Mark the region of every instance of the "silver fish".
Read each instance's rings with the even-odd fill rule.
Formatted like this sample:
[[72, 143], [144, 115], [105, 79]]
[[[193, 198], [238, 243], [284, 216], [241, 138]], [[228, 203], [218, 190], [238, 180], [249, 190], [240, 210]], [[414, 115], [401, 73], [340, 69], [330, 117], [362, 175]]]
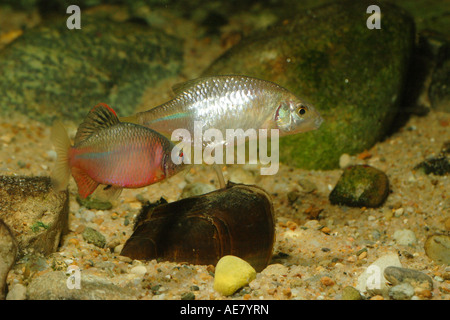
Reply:
[[284, 88], [272, 82], [245, 76], [235, 75], [221, 75], [195, 79], [173, 87], [175, 97], [171, 100], [150, 110], [138, 113], [133, 116], [122, 118], [122, 121], [136, 123], [150, 128], [164, 135], [169, 137], [174, 130], [181, 128], [187, 129], [192, 135], [194, 131], [194, 121], [201, 121], [204, 130], [212, 128], [220, 130], [225, 135], [225, 129], [270, 129], [279, 129], [279, 137], [318, 129], [323, 121], [318, 111], [311, 105]]

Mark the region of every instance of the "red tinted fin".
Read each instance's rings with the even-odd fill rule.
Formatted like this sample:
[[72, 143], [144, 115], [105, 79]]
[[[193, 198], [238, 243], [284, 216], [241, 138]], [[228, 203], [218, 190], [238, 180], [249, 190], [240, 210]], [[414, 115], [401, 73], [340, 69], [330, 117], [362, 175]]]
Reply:
[[99, 183], [95, 181], [90, 177], [87, 174], [87, 173], [80, 169], [73, 166], [72, 170], [72, 174], [77, 184], [78, 188], [79, 195], [83, 198], [85, 198], [94, 192], [97, 187]]
[[82, 124], [79, 127], [75, 139], [75, 145], [91, 136], [93, 134], [103, 129], [116, 125], [120, 122], [115, 111], [104, 103], [100, 103], [93, 108], [89, 113]]

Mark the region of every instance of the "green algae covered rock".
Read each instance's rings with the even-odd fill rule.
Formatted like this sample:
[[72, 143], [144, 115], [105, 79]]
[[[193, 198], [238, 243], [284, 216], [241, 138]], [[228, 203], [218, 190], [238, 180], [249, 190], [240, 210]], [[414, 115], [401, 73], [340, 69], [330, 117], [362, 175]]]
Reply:
[[356, 165], [345, 169], [343, 174], [330, 194], [329, 199], [332, 204], [345, 205], [355, 207], [378, 207], [383, 204], [389, 193], [389, 181], [385, 173], [375, 168], [365, 165]]
[[340, 155], [344, 153], [355, 154], [369, 148], [383, 137], [389, 128], [397, 111], [414, 40], [414, 22], [406, 12], [391, 4], [386, 3], [378, 4], [382, 13], [381, 29], [368, 29], [367, 20], [370, 15], [366, 13], [368, 6], [377, 3], [362, 1], [345, 1], [326, 5], [299, 13], [297, 17], [271, 29], [257, 33], [233, 47], [209, 66], [204, 75], [223, 74], [241, 74], [274, 81], [314, 104], [321, 113], [325, 120], [319, 130], [295, 135], [282, 138], [280, 142], [280, 161], [294, 166], [312, 169], [337, 169]]
[[111, 21], [102, 16], [82, 14], [81, 29], [68, 30], [65, 19], [51, 20], [38, 27], [25, 31], [23, 35], [0, 52], [0, 117], [16, 111], [35, 119], [50, 123], [54, 118], [59, 117], [79, 121], [83, 119], [92, 107], [101, 102], [111, 105], [119, 115], [127, 115], [133, 113], [147, 88], [157, 85], [159, 81], [177, 74], [182, 67], [182, 45], [181, 41], [158, 30], [132, 23], [122, 23]]

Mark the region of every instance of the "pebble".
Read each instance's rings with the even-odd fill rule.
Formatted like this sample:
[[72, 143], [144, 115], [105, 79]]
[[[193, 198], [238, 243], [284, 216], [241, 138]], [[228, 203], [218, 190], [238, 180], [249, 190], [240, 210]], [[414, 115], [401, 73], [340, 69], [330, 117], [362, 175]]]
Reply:
[[410, 269], [390, 266], [384, 270], [384, 276], [390, 283], [394, 285], [398, 285], [403, 283], [407, 283], [413, 286], [415, 290], [433, 290], [433, 282], [430, 276], [429, 276], [424, 273], [417, 270]]
[[353, 287], [352, 286], [348, 286], [344, 288], [342, 294], [342, 299], [345, 300], [362, 300], [362, 297], [359, 291]]
[[138, 265], [130, 269], [130, 273], [140, 276], [144, 276], [147, 272], [147, 268], [146, 267], [142, 265]]
[[433, 260], [439, 263], [443, 263], [449, 265], [450, 265], [450, 236], [442, 234], [435, 234], [428, 237], [425, 243], [425, 251], [428, 257]]
[[308, 193], [310, 193], [316, 190], [317, 190], [317, 188], [316, 184], [307, 179], [303, 178], [301, 179], [299, 179], [298, 182], [299, 186], [301, 187], [303, 192]]
[[413, 286], [408, 283], [401, 283], [403, 284], [396, 285], [389, 289], [389, 297], [394, 300], [410, 300], [414, 294], [414, 290]]
[[231, 295], [239, 289], [247, 285], [256, 278], [256, 272], [254, 268], [248, 263], [240, 258], [234, 256], [228, 255], [221, 258], [218, 262], [215, 269], [214, 286], [214, 290], [226, 296]]
[[393, 299], [394, 300], [410, 300], [413, 296], [415, 292], [413, 286], [412, 286], [408, 283], [404, 283], [394, 286], [389, 289], [389, 297]]
[[395, 230], [393, 237], [397, 244], [401, 245], [408, 246], [415, 244], [417, 241], [416, 237], [414, 232], [408, 229], [403, 229], [399, 230]]
[[389, 194], [389, 182], [388, 178], [384, 172], [368, 165], [355, 165], [345, 169], [342, 175], [339, 179], [336, 185], [329, 195], [329, 200], [331, 204], [344, 205], [354, 207], [378, 207], [383, 204]]
[[104, 247], [106, 243], [106, 239], [101, 233], [94, 229], [89, 227], [86, 227], [82, 234], [84, 240], [89, 243], [93, 244], [98, 247], [102, 248]]
[[388, 288], [383, 274], [385, 269], [390, 266], [402, 267], [402, 266], [398, 256], [396, 253], [387, 254], [382, 256], [372, 263], [358, 278], [356, 288], [359, 292], [364, 293], [366, 292], [370, 295], [380, 295], [387, 296], [388, 292]]

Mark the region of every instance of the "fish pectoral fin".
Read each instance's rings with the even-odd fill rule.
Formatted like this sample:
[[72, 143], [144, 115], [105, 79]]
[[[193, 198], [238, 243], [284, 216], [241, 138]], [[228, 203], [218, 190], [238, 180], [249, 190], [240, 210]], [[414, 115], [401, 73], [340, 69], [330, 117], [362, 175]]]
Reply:
[[72, 174], [77, 185], [79, 194], [83, 199], [93, 193], [99, 184], [99, 183], [92, 179], [86, 172], [81, 169], [75, 167], [73, 168], [72, 169]]
[[101, 185], [101, 187], [96, 189], [94, 193], [95, 197], [100, 200], [103, 201], [112, 201], [117, 199], [120, 195], [123, 189], [122, 187], [115, 186], [109, 185], [103, 186], [105, 185]]

